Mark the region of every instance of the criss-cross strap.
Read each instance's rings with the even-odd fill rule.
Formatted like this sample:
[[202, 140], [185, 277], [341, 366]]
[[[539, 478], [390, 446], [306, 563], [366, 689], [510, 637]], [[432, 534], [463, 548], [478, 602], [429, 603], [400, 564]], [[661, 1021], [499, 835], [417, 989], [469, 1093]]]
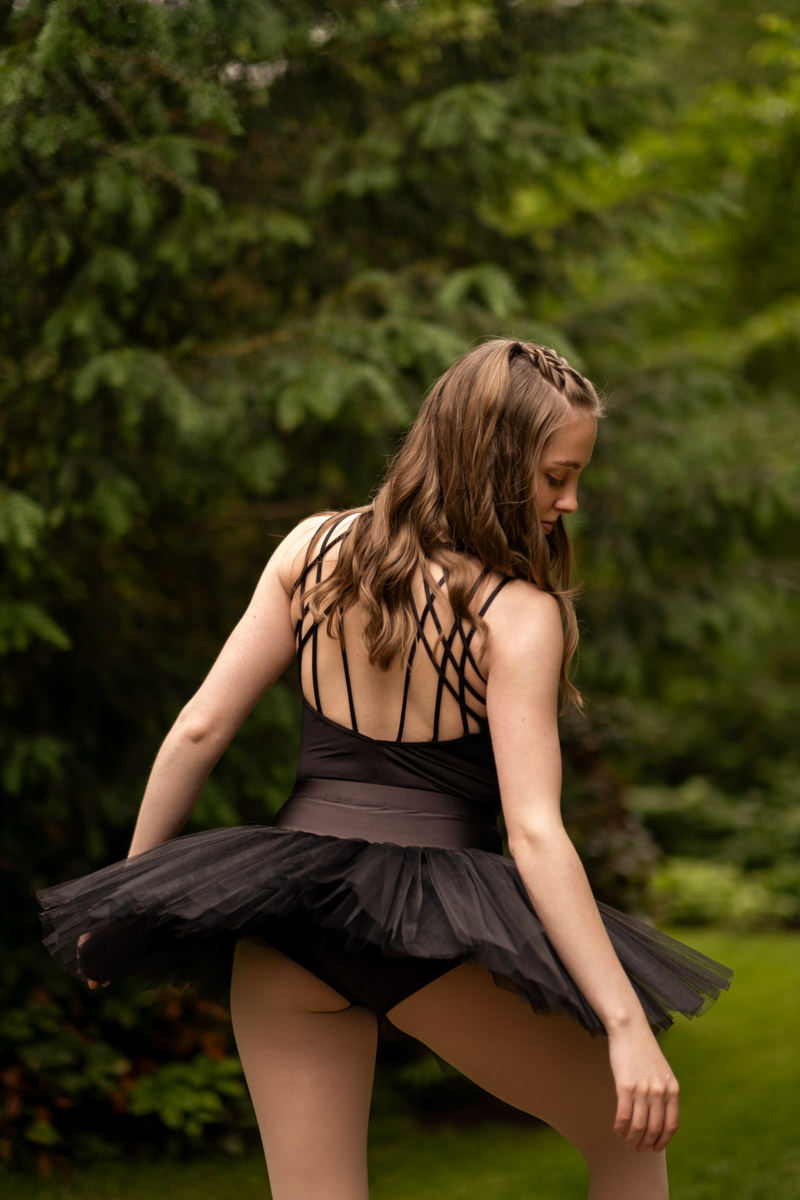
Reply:
[[[432, 608], [432, 597], [426, 585], [426, 602], [421, 615], [417, 611], [412, 597], [411, 605], [417, 629], [409, 654], [405, 674], [400, 718], [396, 741], [401, 742], [405, 722], [411, 674], [417, 646], [424, 637], [423, 631], [425, 622]], [[441, 587], [446, 580], [443, 575], [436, 586]]]
[[[458, 704], [464, 734], [470, 733], [470, 721], [480, 726], [486, 721], [475, 705], [485, 705], [485, 696], [468, 678], [467, 665], [471, 666], [479, 680], [485, 685], [486, 681], [477, 663], [472, 647], [476, 629], [472, 625], [465, 632], [463, 620], [456, 618], [446, 633], [436, 607], [436, 596], [446, 582], [446, 575], [442, 575], [433, 588], [423, 573], [425, 603], [420, 613], [412, 598], [411, 608], [416, 626], [416, 631], [406, 662], [399, 724], [395, 741], [401, 742], [406, 719], [412, 670], [420, 643], [437, 674], [437, 680], [431, 741], [438, 740], [442, 706], [447, 691]], [[333, 518], [323, 533], [315, 553], [309, 552], [299, 580], [300, 609], [295, 627], [298, 664], [302, 672], [303, 655], [310, 641], [313, 702], [316, 710], [322, 714], [318, 664], [319, 621], [312, 620], [304, 630], [308, 610], [303, 601], [310, 582], [316, 585], [322, 581], [325, 554], [346, 538], [352, 526], [340, 529], [343, 518]], [[352, 685], [343, 626], [339, 638], [344, 680], [352, 730], [358, 733], [355, 699]], [[509, 580], [504, 577], [494, 588], [479, 610], [479, 617], [484, 617], [496, 596]], [[487, 567], [477, 577], [469, 593], [470, 600], [490, 572]], [[426, 628], [429, 618], [437, 635], [431, 641]], [[441, 656], [436, 654], [441, 645]]]
[[[426, 578], [422, 578], [426, 601], [421, 614], [413, 607], [417, 628], [417, 633], [409, 655], [405, 679], [401, 719], [397, 739], [401, 740], [405, 716], [411, 671], [417, 644], [422, 644], [438, 676], [433, 721], [432, 740], [437, 741], [445, 688], [459, 704], [463, 733], [468, 734], [470, 718], [480, 725], [484, 719], [469, 702], [466, 694], [483, 706], [486, 697], [467, 679], [466, 665], [468, 660], [481, 681], [487, 683], [477, 664], [472, 648], [475, 626], [464, 632], [462, 620], [456, 618], [446, 635], [435, 605], [435, 595]], [[479, 617], [484, 617], [496, 596], [510, 580], [505, 576], [491, 592], [479, 611]], [[430, 614], [438, 636], [433, 646], [425, 631], [425, 625]], [[472, 597], [489, 572], [486, 568], [477, 578], [470, 592]], [[454, 647], [458, 637], [461, 642], [461, 655], [457, 657]], [[456, 685], [448, 677], [448, 666], [455, 672]], [[441, 659], [437, 657], [436, 649], [440, 644], [442, 648]], [[444, 576], [436, 585], [439, 589], [445, 581]]]

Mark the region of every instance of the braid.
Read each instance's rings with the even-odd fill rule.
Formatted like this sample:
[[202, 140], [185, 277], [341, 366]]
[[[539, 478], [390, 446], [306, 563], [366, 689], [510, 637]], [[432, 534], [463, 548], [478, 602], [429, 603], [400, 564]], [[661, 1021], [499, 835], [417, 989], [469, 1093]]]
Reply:
[[538, 372], [542, 379], [574, 405], [594, 408], [598, 402], [594, 388], [589, 381], [576, 370], [552, 348], [518, 341], [509, 348], [509, 366], [518, 358], [523, 359]]

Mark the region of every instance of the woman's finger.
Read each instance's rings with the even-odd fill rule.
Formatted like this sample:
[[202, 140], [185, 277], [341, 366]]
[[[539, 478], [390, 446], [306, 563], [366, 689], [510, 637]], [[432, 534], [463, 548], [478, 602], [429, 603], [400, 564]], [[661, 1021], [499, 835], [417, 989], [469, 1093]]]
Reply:
[[620, 1086], [617, 1090], [618, 1102], [614, 1125], [614, 1133], [623, 1140], [629, 1129], [633, 1108], [633, 1089]]
[[649, 1113], [648, 1105], [644, 1097], [639, 1092], [634, 1092], [632, 1098], [632, 1106], [630, 1118], [627, 1128], [620, 1136], [623, 1143], [627, 1146], [636, 1147], [641, 1140], [647, 1128]]
[[656, 1088], [650, 1090], [645, 1100], [647, 1111], [647, 1122], [645, 1130], [636, 1147], [637, 1152], [642, 1153], [651, 1150], [662, 1134], [664, 1126], [666, 1103], [666, 1088]]
[[665, 1115], [662, 1133], [653, 1146], [653, 1151], [658, 1152], [664, 1149], [668, 1145], [678, 1128], [680, 1112], [679, 1096], [677, 1082], [668, 1092], [665, 1109]]

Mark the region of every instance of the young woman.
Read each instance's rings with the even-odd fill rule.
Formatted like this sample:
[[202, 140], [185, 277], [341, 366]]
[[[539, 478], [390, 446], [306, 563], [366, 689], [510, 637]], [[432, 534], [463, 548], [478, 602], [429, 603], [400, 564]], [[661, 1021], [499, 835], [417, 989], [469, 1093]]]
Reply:
[[[570, 596], [571, 552], [564, 518], [577, 509], [578, 479], [590, 461], [602, 408], [593, 386], [550, 349], [497, 338], [470, 351], [436, 383], [374, 503], [362, 509], [310, 518], [289, 534], [269, 561], [250, 604], [200, 689], [182, 711], [155, 759], [127, 861], [42, 893], [46, 944], [66, 967], [95, 982], [135, 975], [151, 985], [171, 979], [217, 995], [229, 986], [234, 1030], [261, 1130], [274, 1200], [364, 1200], [368, 1194], [365, 1150], [379, 1013], [494, 1094], [548, 1122], [571, 1140], [589, 1164], [591, 1200], [661, 1200], [668, 1195], [664, 1151], [678, 1124], [678, 1087], [651, 1029], [669, 1025], [671, 1012], [696, 1013], [729, 982], [730, 971], [634, 919], [596, 902], [561, 820], [557, 704], [581, 703], [567, 672], [578, 634]], [[252, 707], [297, 655], [305, 708], [297, 784], [272, 827], [247, 826], [177, 837], [211, 770]], [[512, 860], [503, 856], [496, 821], [501, 802]]]

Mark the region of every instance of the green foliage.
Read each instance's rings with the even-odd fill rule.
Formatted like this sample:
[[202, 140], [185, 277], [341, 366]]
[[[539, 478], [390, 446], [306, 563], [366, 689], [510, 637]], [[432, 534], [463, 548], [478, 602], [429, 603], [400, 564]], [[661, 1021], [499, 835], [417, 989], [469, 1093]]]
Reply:
[[[610, 390], [610, 405], [575, 528], [585, 586], [581, 675], [589, 716], [564, 724], [567, 816], [601, 896], [639, 908], [661, 848], [669, 854], [657, 899], [671, 914], [712, 912], [715, 887], [750, 920], [797, 920], [797, 886], [788, 857], [797, 833], [789, 807], [797, 766], [796, 714], [800, 419], [795, 392], [800, 234], [794, 188], [800, 125], [797, 22], [779, 14], [756, 21], [721, 4], [462, 0], [337, 5], [260, 0], [244, 5], [32, 0], [0, 15], [0, 144], [5, 233], [0, 243], [0, 622], [5, 909], [19, 914], [0, 982], [8, 1011], [36, 1005], [37, 980], [76, 1014], [62, 1044], [82, 1082], [74, 1105], [38, 1116], [32, 1099], [11, 1137], [59, 1135], [113, 1085], [97, 1064], [131, 1061], [140, 1115], [123, 1119], [160, 1129], [168, 1110], [181, 1146], [235, 1098], [224, 1094], [225, 1073], [182, 1050], [174, 1074], [159, 1064], [136, 1074], [155, 1025], [127, 999], [98, 1023], [95, 1076], [72, 1034], [88, 1014], [72, 985], [55, 986], [36, 938], [32, 889], [123, 855], [150, 759], [170, 722], [207, 670], [280, 535], [311, 510], [364, 502], [384, 457], [435, 375], [478, 337], [503, 331], [555, 345]], [[290, 786], [298, 700], [292, 681], [277, 687], [250, 718], [202, 796], [193, 827], [266, 817]], [[710, 71], [709, 28], [728, 73]], [[703, 876], [704, 860], [720, 854], [733, 865]], [[194, 1111], [184, 1088], [206, 1097]]]
[[764, 872], [746, 873], [733, 863], [683, 858], [671, 858], [666, 861], [650, 880], [651, 900], [659, 920], [673, 924], [697, 926], [707, 924], [742, 929], [756, 929], [779, 925], [800, 918], [800, 893], [797, 889], [798, 877], [794, 872], [794, 895], [789, 893], [785, 876]]
[[6, 1010], [0, 1020], [0, 1066], [5, 1098], [0, 1124], [0, 1159], [20, 1169], [34, 1162], [44, 1171], [66, 1161], [112, 1156], [123, 1151], [141, 1156], [144, 1143], [151, 1153], [166, 1149], [176, 1153], [199, 1144], [238, 1148], [242, 1131], [254, 1123], [238, 1057], [231, 1056], [231, 1037], [224, 1010], [165, 991], [161, 996], [115, 990], [82, 999], [65, 997], [63, 985], [59, 995], [37, 988], [24, 1006]]
[[669, 855], [649, 881], [648, 888], [652, 908], [661, 921], [688, 924], [716, 923], [739, 928], [757, 928], [785, 924], [800, 925], [800, 872], [797, 865], [800, 848], [800, 808], [797, 802], [797, 775], [788, 771], [772, 773], [771, 787], [728, 796], [702, 777], [694, 777], [676, 788], [656, 787], [634, 788], [628, 794], [628, 801], [656, 842]]
[[[523, 183], [603, 158], [635, 128], [646, 85], [633, 51], [651, 35], [647, 12], [619, 3], [567, 13], [556, 3], [510, 11], [497, 4], [345, 5], [334, 20], [313, 5], [192, 6], [108, 5], [58, 0], [11, 12], [0, 67], [0, 165], [5, 181], [7, 235], [0, 247], [0, 399], [4, 413], [0, 444], [7, 487], [0, 500], [0, 534], [5, 552], [0, 642], [14, 671], [5, 672], [0, 697], [15, 794], [26, 796], [7, 824], [10, 862], [25, 862], [25, 847], [38, 842], [33, 883], [84, 870], [122, 852], [152, 751], [238, 615], [278, 535], [310, 509], [363, 501], [391, 438], [404, 426], [427, 383], [473, 339], [507, 320], [545, 331], [527, 316], [533, 288], [556, 276], [552, 260], [499, 219]], [[244, 818], [263, 818], [292, 771], [284, 730], [294, 701], [277, 691], [267, 718], [254, 718], [217, 774], [205, 814]], [[13, 902], [30, 896], [31, 872], [11, 870]], [[595, 94], [615, 103], [592, 107]]]
[[247, 1095], [239, 1060], [235, 1058], [215, 1060], [203, 1055], [198, 1055], [188, 1062], [170, 1063], [160, 1067], [151, 1075], [142, 1077], [133, 1084], [128, 1096], [128, 1109], [132, 1116], [156, 1115], [168, 1129], [180, 1131], [189, 1139], [196, 1142], [207, 1132], [208, 1126], [219, 1123], [225, 1116], [226, 1099], [244, 1100]]
[[[595, 759], [599, 738], [603, 770], [619, 789], [653, 780], [656, 805], [700, 773], [739, 810], [739, 841], [769, 863], [772, 851], [758, 849], [785, 811], [785, 778], [797, 772], [794, 682], [797, 674], [798, 548], [800, 541], [800, 480], [794, 447], [800, 434], [800, 414], [794, 393], [797, 280], [785, 267], [800, 258], [800, 233], [790, 183], [800, 126], [797, 95], [796, 22], [766, 18], [750, 32], [749, 78], [688, 88], [689, 101], [673, 118], [639, 130], [617, 154], [591, 169], [589, 194], [579, 172], [565, 177], [559, 211], [548, 216], [548, 228], [560, 233], [578, 204], [604, 229], [613, 218], [622, 223], [603, 251], [592, 241], [576, 255], [568, 245], [564, 262], [573, 290], [547, 311], [579, 344], [596, 378], [611, 380], [610, 418], [602, 429], [580, 525], [586, 592], [581, 608], [588, 632], [580, 675], [592, 702], [590, 725], [567, 730], [576, 764]], [[666, 848], [685, 831], [686, 812], [667, 803], [647, 827]], [[724, 839], [704, 853], [736, 854], [732, 839]], [[586, 783], [579, 775], [571, 786], [574, 804]]]
[[796, 861], [800, 853], [800, 807], [797, 796], [798, 778], [787, 773], [782, 779], [775, 773], [770, 790], [725, 794], [704, 777], [693, 777], [676, 788], [654, 787], [634, 788], [628, 794], [628, 804], [640, 815], [657, 842], [668, 854], [696, 858], [717, 856], [746, 870], [752, 870]]

